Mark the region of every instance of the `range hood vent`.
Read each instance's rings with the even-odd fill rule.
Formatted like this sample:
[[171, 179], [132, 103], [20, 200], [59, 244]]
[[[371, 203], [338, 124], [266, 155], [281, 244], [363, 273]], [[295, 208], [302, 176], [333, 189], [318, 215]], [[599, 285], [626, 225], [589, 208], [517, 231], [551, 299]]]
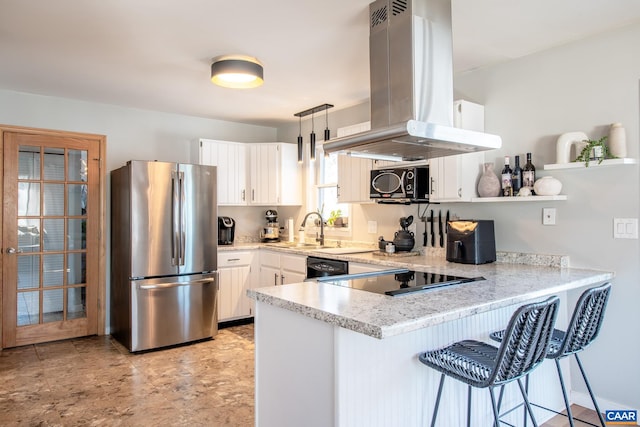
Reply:
[[370, 4], [370, 38], [371, 130], [325, 142], [323, 146], [325, 152], [353, 153], [363, 157], [391, 156], [403, 161], [411, 161], [500, 148], [502, 144], [499, 136], [457, 128], [453, 127], [453, 76], [451, 20], [451, 0], [378, 0]]

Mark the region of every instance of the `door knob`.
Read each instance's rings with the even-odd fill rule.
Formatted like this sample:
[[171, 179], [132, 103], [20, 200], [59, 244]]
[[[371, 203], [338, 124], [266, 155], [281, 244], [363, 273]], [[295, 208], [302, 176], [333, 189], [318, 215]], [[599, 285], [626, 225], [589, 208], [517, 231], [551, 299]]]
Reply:
[[6, 250], [7, 255], [8, 254], [12, 254], [21, 253], [24, 251], [21, 249], [16, 250], [15, 248], [11, 247]]

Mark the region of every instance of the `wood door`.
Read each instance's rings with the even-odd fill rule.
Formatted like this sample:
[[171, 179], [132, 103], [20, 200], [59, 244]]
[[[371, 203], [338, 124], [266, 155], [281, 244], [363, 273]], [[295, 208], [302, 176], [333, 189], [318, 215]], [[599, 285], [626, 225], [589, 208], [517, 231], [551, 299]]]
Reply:
[[3, 132], [3, 157], [2, 280], [2, 348], [89, 335], [98, 333], [99, 317], [104, 315], [98, 307], [98, 297], [101, 286], [101, 265], [103, 261], [101, 234], [103, 225], [101, 200], [102, 182], [100, 170], [101, 142], [73, 134], [37, 132], [33, 133]]

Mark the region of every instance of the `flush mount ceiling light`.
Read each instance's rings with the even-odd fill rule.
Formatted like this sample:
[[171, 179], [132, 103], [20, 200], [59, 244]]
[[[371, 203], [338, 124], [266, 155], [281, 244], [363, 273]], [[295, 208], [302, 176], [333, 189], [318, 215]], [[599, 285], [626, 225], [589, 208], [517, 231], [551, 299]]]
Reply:
[[263, 65], [255, 58], [249, 56], [239, 55], [225, 55], [214, 58], [211, 67], [211, 80], [213, 83], [223, 87], [244, 89], [245, 88], [254, 88], [263, 84]]

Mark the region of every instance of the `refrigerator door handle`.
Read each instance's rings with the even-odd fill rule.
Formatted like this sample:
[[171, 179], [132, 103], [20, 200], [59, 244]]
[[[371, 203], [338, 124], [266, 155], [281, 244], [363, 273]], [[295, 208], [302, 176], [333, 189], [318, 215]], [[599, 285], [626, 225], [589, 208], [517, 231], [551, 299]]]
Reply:
[[215, 278], [209, 278], [205, 279], [186, 282], [162, 283], [158, 284], [138, 285], [138, 289], [142, 290], [163, 289], [173, 288], [182, 286], [186, 286], [198, 284], [203, 284], [203, 285], [208, 283], [215, 282]]
[[179, 265], [180, 252], [179, 243], [179, 232], [180, 228], [179, 217], [180, 216], [179, 211], [180, 206], [179, 203], [179, 187], [176, 181], [178, 179], [176, 171], [172, 171], [172, 190], [171, 213], [171, 249], [172, 265], [176, 266]]
[[179, 265], [181, 266], [185, 265], [186, 239], [186, 222], [184, 212], [185, 203], [184, 178], [184, 172], [180, 171], [178, 174], [179, 179], [180, 207], [180, 252]]

